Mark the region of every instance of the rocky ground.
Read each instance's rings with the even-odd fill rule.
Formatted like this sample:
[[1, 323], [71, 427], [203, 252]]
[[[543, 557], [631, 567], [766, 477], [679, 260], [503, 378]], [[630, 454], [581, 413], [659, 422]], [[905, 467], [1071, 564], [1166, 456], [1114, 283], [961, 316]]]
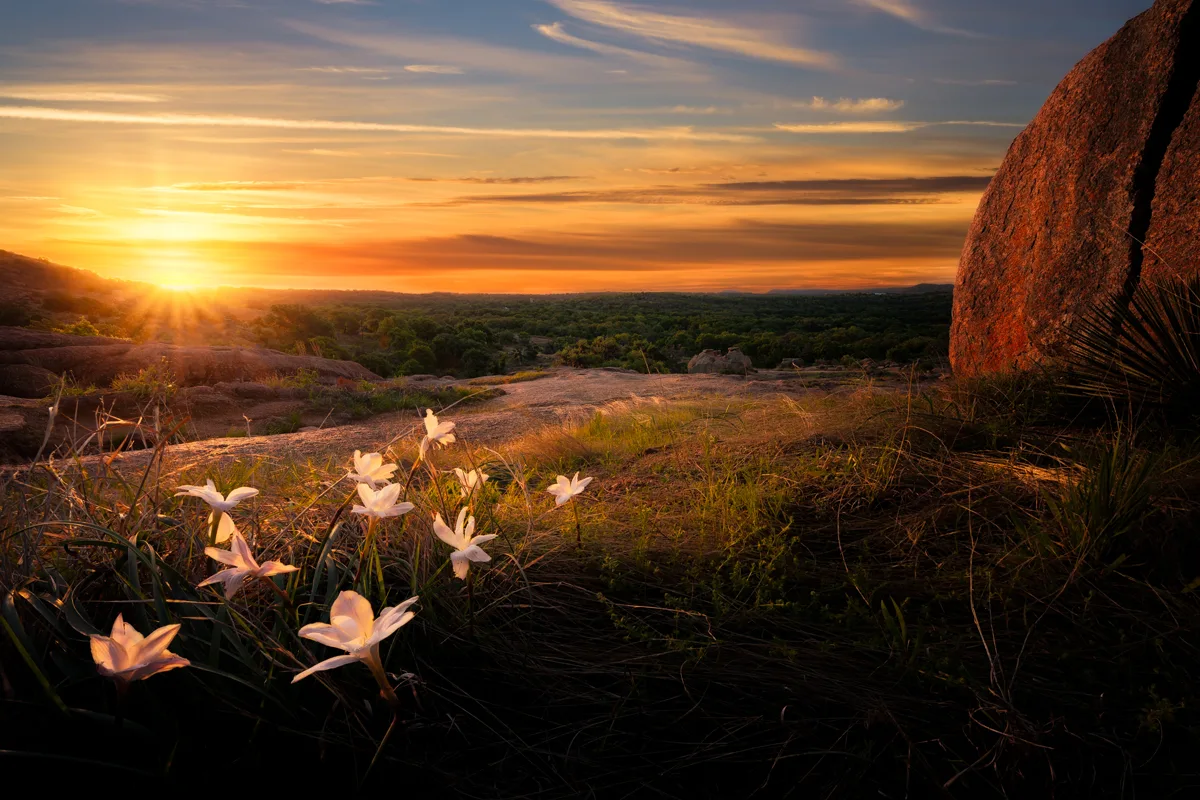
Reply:
[[[904, 391], [910, 383], [901, 369], [869, 371], [835, 367], [759, 372], [744, 376], [723, 375], [643, 374], [607, 369], [556, 369], [537, 379], [504, 385], [499, 389], [477, 382], [441, 379], [419, 382], [432, 390], [459, 387], [491, 397], [469, 397], [446, 413], [458, 422], [460, 435], [480, 444], [496, 444], [548, 426], [582, 420], [599, 408], [616, 402], [657, 403], [696, 399], [843, 394], [865, 391]], [[379, 414], [365, 420], [349, 421], [321, 409], [300, 389], [274, 389], [258, 384], [219, 384], [215, 387], [196, 387], [183, 391], [177, 413], [190, 415], [183, 429], [190, 441], [170, 446], [170, 461], [180, 466], [204, 460], [256, 457], [319, 457], [384, 446], [395, 439], [419, 434], [420, 420], [415, 410]], [[46, 430], [46, 402], [0, 397], [0, 446], [23, 436], [25, 452], [39, 444]], [[94, 418], [95, 400], [84, 403], [79, 412], [72, 406], [81, 399], [65, 399], [56, 430], [58, 435], [87, 436], [89, 407]], [[252, 433], [262, 420], [300, 413], [306, 427], [294, 433], [245, 436], [245, 416], [250, 418]], [[118, 458], [132, 468], [150, 456], [135, 433], [131, 449]], [[7, 462], [29, 462], [9, 447]], [[100, 447], [91, 443], [85, 455], [100, 454]], [[938, 379], [936, 374], [922, 378], [927, 383]]]

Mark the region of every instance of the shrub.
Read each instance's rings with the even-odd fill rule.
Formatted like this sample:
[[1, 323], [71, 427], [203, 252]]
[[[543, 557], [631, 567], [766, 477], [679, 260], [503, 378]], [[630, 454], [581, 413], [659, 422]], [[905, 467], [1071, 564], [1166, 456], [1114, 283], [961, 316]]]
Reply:
[[164, 357], [158, 363], [145, 367], [133, 375], [121, 374], [113, 380], [111, 388], [115, 391], [132, 393], [141, 398], [167, 399], [174, 395], [177, 389], [176, 378], [168, 360]]
[[63, 326], [53, 328], [54, 332], [59, 333], [82, 336], [99, 336], [100, 332], [97, 328], [91, 321], [84, 317], [81, 317], [74, 322]]

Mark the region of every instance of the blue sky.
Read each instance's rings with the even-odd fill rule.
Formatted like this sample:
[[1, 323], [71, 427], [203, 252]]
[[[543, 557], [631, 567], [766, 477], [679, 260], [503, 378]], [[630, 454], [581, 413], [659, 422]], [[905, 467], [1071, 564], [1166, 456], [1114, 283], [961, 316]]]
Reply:
[[701, 289], [880, 285], [951, 279], [963, 233], [983, 187], [1010, 142], [1074, 63], [1150, 3], [1112, 0], [978, 2], [965, 0], [688, 0], [630, 3], [602, 0], [51, 0], [8, 2], [0, 12], [0, 246], [122, 276], [184, 286], [205, 282], [456, 290]]

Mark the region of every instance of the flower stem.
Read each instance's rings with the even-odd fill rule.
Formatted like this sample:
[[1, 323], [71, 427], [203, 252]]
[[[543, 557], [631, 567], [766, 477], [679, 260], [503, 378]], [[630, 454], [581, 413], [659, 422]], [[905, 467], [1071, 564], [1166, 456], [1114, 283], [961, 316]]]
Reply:
[[357, 585], [363, 573], [363, 568], [368, 559], [373, 542], [377, 518], [373, 516], [368, 516], [368, 527], [355, 575], [354, 582]]
[[577, 546], [582, 549], [582, 539], [580, 518], [579, 514], [577, 501], [572, 500], [571, 504], [574, 512], [577, 536]]
[[280, 588], [272, 578], [268, 577], [262, 577], [261, 580], [271, 587], [271, 588], [279, 597], [283, 606], [288, 609], [292, 609], [293, 605], [291, 598]]
[[211, 514], [212, 520], [210, 524], [209, 539], [208, 547], [216, 547], [220, 520], [223, 513], [215, 509], [214, 508]]
[[469, 635], [474, 636], [474, 619], [473, 596], [473, 589], [474, 571], [469, 571], [467, 577], [468, 622]]
[[388, 679], [379, 655], [378, 644], [377, 644], [371, 658], [367, 659], [367, 664], [380, 688], [381, 695], [388, 703], [395, 713], [399, 713], [400, 706], [398, 697]]

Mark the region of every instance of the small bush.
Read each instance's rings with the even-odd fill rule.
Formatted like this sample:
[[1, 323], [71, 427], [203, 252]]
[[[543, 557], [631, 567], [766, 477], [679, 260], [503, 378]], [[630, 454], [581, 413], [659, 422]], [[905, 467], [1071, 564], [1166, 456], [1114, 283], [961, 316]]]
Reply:
[[131, 393], [141, 398], [150, 398], [167, 399], [173, 396], [178, 388], [175, 376], [168, 360], [164, 357], [156, 364], [144, 368], [134, 375], [122, 374], [113, 380], [111, 388], [115, 391]]

